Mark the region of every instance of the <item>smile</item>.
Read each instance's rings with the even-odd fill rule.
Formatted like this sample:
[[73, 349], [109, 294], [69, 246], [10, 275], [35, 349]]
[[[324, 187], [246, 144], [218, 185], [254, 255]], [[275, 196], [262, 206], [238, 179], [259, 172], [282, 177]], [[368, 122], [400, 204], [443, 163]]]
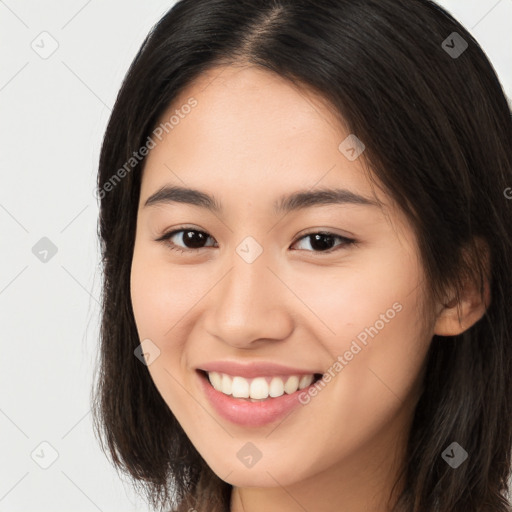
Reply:
[[266, 377], [262, 376], [250, 379], [237, 376], [232, 376], [218, 372], [208, 372], [201, 370], [196, 370], [202, 390], [213, 409], [218, 415], [232, 423], [247, 427], [259, 427], [276, 422], [284, 418], [295, 408], [300, 406], [299, 395], [306, 392], [321, 378], [322, 374], [295, 375]]
[[223, 373], [212, 371], [207, 373], [210, 382], [214, 389], [225, 394], [238, 398], [250, 399], [252, 401], [259, 401], [279, 397], [285, 394], [291, 394], [297, 391], [305, 388], [312, 384], [317, 378], [314, 374], [303, 375], [275, 376], [257, 377], [252, 379], [248, 379], [240, 376], [233, 376]]

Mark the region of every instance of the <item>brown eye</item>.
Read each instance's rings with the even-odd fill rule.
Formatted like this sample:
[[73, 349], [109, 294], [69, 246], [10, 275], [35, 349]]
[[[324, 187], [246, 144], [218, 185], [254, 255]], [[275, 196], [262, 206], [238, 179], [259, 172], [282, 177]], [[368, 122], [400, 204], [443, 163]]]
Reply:
[[[347, 238], [342, 236], [327, 232], [315, 232], [307, 234], [300, 238], [298, 242], [308, 239], [310, 240], [309, 245], [313, 250], [313, 252], [331, 252], [335, 250], [339, 247], [345, 247], [355, 243], [356, 240]], [[340, 240], [341, 244], [333, 245], [336, 239]]]
[[[182, 229], [174, 230], [168, 233], [166, 233], [161, 237], [156, 240], [159, 241], [164, 241], [169, 245], [171, 249], [181, 252], [199, 250], [205, 247], [205, 244], [208, 238], [212, 238], [206, 233], [202, 231], [187, 228], [189, 229]], [[181, 236], [181, 240], [179, 243], [184, 245], [184, 249], [177, 243]], [[175, 240], [171, 239], [175, 238]]]

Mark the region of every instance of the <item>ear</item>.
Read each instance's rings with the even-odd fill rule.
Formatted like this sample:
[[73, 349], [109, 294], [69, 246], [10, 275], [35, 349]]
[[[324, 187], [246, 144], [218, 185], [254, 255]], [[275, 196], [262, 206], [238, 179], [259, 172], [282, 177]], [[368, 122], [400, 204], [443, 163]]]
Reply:
[[490, 251], [487, 243], [482, 238], [476, 238], [475, 242], [478, 249], [478, 253], [484, 264], [483, 298], [481, 295], [479, 285], [480, 284], [467, 278], [459, 300], [452, 295], [451, 299], [447, 303], [438, 304], [438, 314], [434, 329], [434, 334], [444, 336], [455, 336], [460, 334], [467, 330], [482, 318], [490, 303], [491, 299], [489, 279], [490, 273]]

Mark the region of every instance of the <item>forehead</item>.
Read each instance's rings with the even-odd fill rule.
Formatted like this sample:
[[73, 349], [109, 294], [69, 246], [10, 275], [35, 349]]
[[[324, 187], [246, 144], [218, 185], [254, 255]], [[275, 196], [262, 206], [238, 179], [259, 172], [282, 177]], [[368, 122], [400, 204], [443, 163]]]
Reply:
[[254, 66], [248, 67], [223, 66], [209, 70], [183, 90], [160, 118], [158, 125], [163, 127], [161, 140], [154, 138], [156, 145], [149, 153], [144, 168], [141, 199], [167, 183], [210, 190], [224, 196], [251, 195], [250, 200], [281, 196], [292, 189], [305, 189], [317, 187], [341, 187], [369, 197], [377, 196], [382, 203], [387, 203], [386, 196], [373, 189], [364, 171], [362, 158], [350, 161], [340, 149], [340, 145], [350, 134], [326, 100], [311, 91], [296, 86], [278, 75]]

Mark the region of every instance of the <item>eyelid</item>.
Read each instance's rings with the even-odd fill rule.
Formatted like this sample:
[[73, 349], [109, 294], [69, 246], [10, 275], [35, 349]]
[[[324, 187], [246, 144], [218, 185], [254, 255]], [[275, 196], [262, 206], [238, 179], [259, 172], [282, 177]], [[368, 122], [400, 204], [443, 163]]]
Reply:
[[292, 246], [311, 235], [324, 235], [339, 239], [343, 242], [335, 246], [330, 249], [323, 251], [305, 251], [314, 255], [316, 256], [320, 256], [323, 254], [331, 254], [339, 250], [350, 246], [354, 246], [359, 243], [357, 239], [335, 233], [327, 229], [317, 228], [313, 228], [313, 229], [299, 235], [292, 244]]
[[192, 253], [201, 251], [208, 248], [208, 247], [197, 248], [197, 249], [182, 248], [171, 242], [170, 243], [170, 238], [177, 234], [181, 232], [192, 231], [198, 232], [203, 234], [210, 238], [214, 239], [209, 233], [203, 230], [188, 226], [179, 226], [169, 231], [166, 231], [159, 237], [154, 240], [158, 242], [162, 242], [168, 246], [173, 250], [183, 253]]

